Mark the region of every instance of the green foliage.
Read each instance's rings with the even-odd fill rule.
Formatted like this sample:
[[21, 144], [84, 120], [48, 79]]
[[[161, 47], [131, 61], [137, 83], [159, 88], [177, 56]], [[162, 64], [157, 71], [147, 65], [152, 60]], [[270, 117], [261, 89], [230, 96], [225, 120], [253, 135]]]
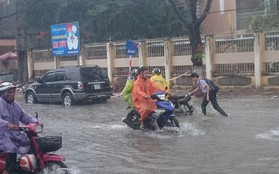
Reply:
[[278, 17], [279, 19], [279, 14], [275, 14], [277, 15], [260, 16], [253, 17], [250, 21], [250, 26], [252, 31], [266, 31], [275, 30], [279, 29], [279, 24]]
[[[174, 13], [173, 10], [166, 5], [165, 0], [58, 0], [19, 0], [20, 6], [23, 9], [29, 9], [23, 13], [22, 12], [21, 18], [24, 24], [25, 33], [31, 32], [35, 33], [33, 37], [40, 31], [46, 31], [50, 39], [50, 25], [69, 22], [78, 21], [80, 25], [80, 33], [81, 43], [105, 42], [111, 39], [115, 40], [138, 39], [165, 37], [173, 37], [185, 35], [186, 29]], [[46, 42], [45, 47], [49, 47], [48, 42]], [[32, 30], [27, 32], [31, 28]]]
[[[264, 31], [277, 30], [279, 27], [279, 22], [278, 20], [279, 14], [277, 10], [277, 3], [279, 3], [279, 1], [277, 0], [269, 0], [267, 1], [257, 0], [260, 4], [259, 9], [261, 9], [266, 12], [264, 13], [267, 15], [255, 16], [251, 17], [250, 21], [249, 22], [250, 29], [253, 31]], [[257, 8], [256, 10], [258, 10]]]
[[195, 58], [198, 62], [202, 62], [202, 61], [204, 58], [204, 54], [202, 53], [196, 53], [194, 56], [194, 60]]

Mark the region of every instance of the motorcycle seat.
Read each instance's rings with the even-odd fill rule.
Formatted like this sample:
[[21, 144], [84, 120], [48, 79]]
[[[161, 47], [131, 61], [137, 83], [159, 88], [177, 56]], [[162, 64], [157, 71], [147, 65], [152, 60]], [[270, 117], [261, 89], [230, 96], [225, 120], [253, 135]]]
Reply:
[[191, 99], [191, 97], [192, 96], [189, 95], [185, 96], [181, 99], [178, 100], [179, 104], [184, 104], [188, 103]]

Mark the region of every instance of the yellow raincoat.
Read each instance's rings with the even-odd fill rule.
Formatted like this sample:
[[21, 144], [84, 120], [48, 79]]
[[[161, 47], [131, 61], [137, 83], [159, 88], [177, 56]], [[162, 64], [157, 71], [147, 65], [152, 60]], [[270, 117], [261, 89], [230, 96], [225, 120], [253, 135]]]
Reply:
[[161, 91], [166, 91], [160, 87], [149, 79], [144, 79], [140, 77], [138, 77], [134, 84], [132, 91], [132, 98], [134, 106], [139, 112], [141, 116], [141, 123], [143, 123], [146, 117], [147, 118], [154, 110], [155, 112], [156, 108], [155, 100], [150, 99], [146, 99], [146, 97], [149, 97], [156, 92]]
[[156, 83], [157, 85], [166, 90], [167, 93], [169, 90], [169, 82], [166, 81], [164, 77], [160, 74], [155, 74], [149, 79], [152, 81]]

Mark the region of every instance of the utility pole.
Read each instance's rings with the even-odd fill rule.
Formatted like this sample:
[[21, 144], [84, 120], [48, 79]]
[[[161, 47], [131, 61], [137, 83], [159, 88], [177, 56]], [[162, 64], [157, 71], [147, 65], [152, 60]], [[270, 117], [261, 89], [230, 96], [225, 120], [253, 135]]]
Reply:
[[19, 33], [18, 20], [19, 16], [18, 15], [18, 0], [15, 0], [16, 17], [16, 46], [17, 62], [17, 79], [20, 83], [20, 59], [19, 44], [19, 36], [18, 31]]

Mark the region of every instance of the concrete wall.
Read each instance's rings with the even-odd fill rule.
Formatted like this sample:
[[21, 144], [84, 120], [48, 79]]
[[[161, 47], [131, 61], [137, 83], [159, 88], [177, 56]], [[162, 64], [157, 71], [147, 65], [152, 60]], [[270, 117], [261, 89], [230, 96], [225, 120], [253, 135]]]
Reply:
[[[266, 48], [266, 42], [269, 42], [264, 33], [254, 33], [253, 37], [242, 39], [229, 39], [231, 40], [222, 39], [216, 40], [213, 36], [208, 36], [205, 41], [205, 50], [204, 60], [206, 72], [206, 76], [214, 80], [221, 86], [232, 86], [259, 87], [279, 87], [279, 49], [275, 49], [271, 50]], [[155, 67], [160, 67], [166, 78], [176, 87], [191, 86], [191, 80], [189, 75], [194, 69], [191, 60], [191, 50], [189, 50], [189, 41], [185, 38], [181, 40], [174, 39], [168, 40], [161, 40], [155, 43], [152, 41], [139, 42], [139, 52], [137, 56], [132, 58], [132, 67], [136, 68], [143, 65], [151, 69]], [[82, 54], [75, 60], [57, 57], [53, 58], [48, 50], [42, 51], [34, 51], [28, 55], [28, 70], [29, 78], [34, 77], [34, 73], [36, 72], [35, 76], [42, 75], [38, 73], [64, 66], [82, 65], [91, 66], [97, 65], [107, 70], [110, 80], [114, 83], [119, 83], [119, 81], [125, 81], [128, 75], [130, 58], [124, 55], [122, 59], [117, 53], [122, 52], [125, 47], [118, 47], [112, 43], [108, 43], [106, 47], [106, 58], [89, 58], [86, 52], [90, 46], [82, 47]], [[228, 51], [227, 47], [233, 44], [239, 48]], [[220, 52], [220, 45], [226, 46]], [[275, 34], [273, 38], [279, 38]], [[271, 72], [270, 66], [273, 68]], [[270, 40], [271, 35], [268, 35]], [[154, 56], [147, 56], [149, 55], [156, 55]]]

